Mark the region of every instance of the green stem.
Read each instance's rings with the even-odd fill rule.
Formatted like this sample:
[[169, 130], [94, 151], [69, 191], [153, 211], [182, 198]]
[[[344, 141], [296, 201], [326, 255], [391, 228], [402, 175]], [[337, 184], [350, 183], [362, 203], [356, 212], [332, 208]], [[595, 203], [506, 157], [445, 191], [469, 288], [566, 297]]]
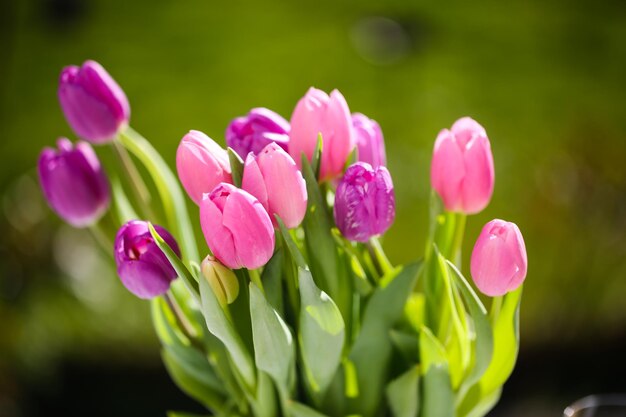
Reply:
[[112, 257], [114, 253], [114, 246], [113, 242], [106, 234], [99, 223], [89, 226], [89, 230], [91, 235], [101, 248], [107, 255]]
[[449, 258], [456, 266], [460, 268], [461, 260], [461, 252], [466, 222], [467, 216], [462, 213], [455, 213], [455, 219], [454, 232], [451, 246], [449, 254]]
[[251, 270], [247, 270], [251, 281], [259, 288], [264, 295], [265, 295], [265, 291], [261, 280], [261, 277], [257, 269], [253, 269]]
[[113, 142], [113, 148], [132, 187], [134, 192], [138, 198], [143, 213], [147, 216], [147, 220], [155, 221], [154, 213], [151, 208], [151, 196], [147, 186], [140, 174], [138, 169], [124, 146], [120, 142], [118, 137]]
[[367, 245], [374, 262], [377, 267], [381, 271], [381, 275], [385, 275], [393, 270], [393, 266], [387, 257], [382, 247], [378, 238], [374, 237], [368, 241]]
[[504, 296], [497, 296], [493, 298], [489, 315], [492, 323], [492, 325], [494, 325], [498, 318], [501, 310]]
[[193, 327], [182, 310], [171, 290], [168, 290], [163, 296], [168, 306], [172, 312], [180, 329], [193, 345], [196, 346], [198, 345], [197, 341], [198, 335]]

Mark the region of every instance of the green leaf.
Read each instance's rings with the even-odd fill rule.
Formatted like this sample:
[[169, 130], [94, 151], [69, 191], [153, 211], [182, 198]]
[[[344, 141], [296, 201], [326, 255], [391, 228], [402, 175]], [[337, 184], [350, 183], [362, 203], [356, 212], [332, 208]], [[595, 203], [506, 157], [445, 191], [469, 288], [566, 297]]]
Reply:
[[292, 335], [286, 324], [276, 311], [272, 308], [261, 291], [253, 282], [249, 284], [250, 297], [250, 314], [252, 321], [252, 330], [256, 364], [259, 369], [270, 375], [283, 390], [288, 391], [290, 387], [295, 366], [294, 361], [294, 345]]
[[479, 403], [475, 406], [467, 416], [468, 417], [481, 417], [485, 416], [488, 412], [492, 410], [497, 403], [500, 398], [501, 394], [501, 388], [499, 388], [494, 391], [481, 399]]
[[127, 197], [125, 193], [118, 177], [114, 175], [110, 176], [113, 199], [115, 206], [115, 210], [120, 224], [124, 224], [129, 221], [135, 219], [139, 219], [139, 218]]
[[[157, 232], [152, 224], [148, 222], [148, 226], [152, 237], [157, 245], [165, 255], [178, 275], [183, 281], [185, 285], [195, 299], [198, 300], [198, 288], [196, 279], [183, 263], [177, 255]], [[200, 281], [206, 281], [205, 279]]]
[[422, 390], [422, 408], [420, 417], [455, 417], [454, 401], [454, 397], [445, 349], [434, 336], [427, 327], [423, 327], [420, 336], [420, 354], [423, 379]]
[[199, 259], [195, 236], [189, 218], [183, 193], [176, 177], [161, 156], [148, 141], [129, 127], [120, 134], [120, 140], [123, 146], [138, 158], [148, 171], [154, 182], [160, 196], [168, 222], [168, 229], [177, 239], [183, 253], [183, 257], [186, 261]]
[[463, 397], [469, 388], [479, 380], [486, 370], [491, 360], [493, 352], [493, 334], [486, 309], [468, 282], [452, 262], [446, 261], [448, 267], [451, 272], [457, 286], [460, 291], [467, 306], [473, 323], [474, 338], [473, 345], [473, 366], [470, 372], [465, 378], [457, 395], [457, 404], [461, 402]]
[[283, 302], [282, 269], [285, 257], [283, 248], [278, 248], [270, 260], [263, 269], [261, 280], [266, 291], [266, 295], [269, 303], [282, 315], [284, 310]]
[[[211, 416], [184, 412], [180, 411], [168, 411], [167, 413], [167, 417], [209, 417]], [[219, 416], [224, 416], [224, 414], [220, 413]]]
[[338, 308], [330, 297], [316, 286], [309, 271], [299, 268], [299, 285], [301, 300], [300, 323], [300, 347], [305, 369], [311, 388], [316, 392], [324, 392], [330, 384], [340, 364], [345, 336], [345, 328], [343, 319]]
[[231, 170], [231, 174], [233, 182], [236, 187], [241, 187], [243, 175], [244, 166], [244, 162], [240, 156], [232, 148], [228, 147], [227, 151]]
[[314, 410], [303, 404], [295, 401], [289, 401], [289, 412], [292, 417], [327, 417], [326, 415]]
[[284, 240], [291, 255], [297, 266], [297, 267], [305, 269], [307, 268], [306, 262], [301, 252], [292, 238], [282, 219], [276, 214], [275, 217], [279, 226], [279, 229]]
[[381, 285], [372, 295], [365, 308], [362, 323], [361, 331], [350, 353], [350, 360], [354, 363], [357, 373], [359, 393], [359, 397], [352, 401], [351, 408], [361, 415], [373, 415], [379, 409], [389, 368], [390, 361], [393, 348], [390, 339], [386, 336], [395, 323], [402, 318], [404, 305], [415, 285], [421, 263], [414, 263], [403, 267], [398, 267], [381, 279]]
[[387, 385], [386, 392], [388, 402], [394, 417], [417, 417], [419, 412], [419, 368], [414, 366]]
[[225, 346], [244, 382], [249, 392], [254, 392], [256, 383], [255, 370], [251, 356], [233, 325], [220, 305], [207, 280], [203, 279], [200, 282], [200, 295], [203, 314], [209, 331], [221, 341]]
[[419, 356], [419, 345], [418, 336], [415, 334], [393, 329], [389, 332], [390, 339], [397, 351], [400, 352], [405, 361], [410, 364], [414, 364], [418, 362]]
[[323, 147], [323, 141], [322, 134], [318, 133], [317, 141], [312, 158], [311, 162], [311, 166], [315, 175], [315, 178], [319, 178], [320, 174], [321, 159], [322, 155]]
[[414, 330], [419, 331], [421, 327], [425, 325], [425, 297], [423, 293], [413, 292], [409, 297], [405, 305], [405, 315], [409, 323]]

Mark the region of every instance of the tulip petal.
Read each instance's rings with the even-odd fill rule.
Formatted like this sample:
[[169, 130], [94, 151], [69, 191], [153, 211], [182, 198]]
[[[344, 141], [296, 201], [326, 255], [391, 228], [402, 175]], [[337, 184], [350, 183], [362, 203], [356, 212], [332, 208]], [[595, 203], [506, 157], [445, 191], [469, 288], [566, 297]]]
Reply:
[[251, 151], [246, 158], [244, 165], [244, 170], [242, 182], [242, 189], [246, 191], [258, 199], [258, 200], [268, 212], [269, 211], [268, 196], [268, 192], [262, 172], [253, 153]]
[[200, 204], [200, 217], [201, 227], [207, 243], [216, 258], [220, 260], [225, 265], [233, 269], [237, 269], [242, 267], [236, 255], [235, 245], [232, 233], [229, 228], [222, 224], [223, 217], [222, 212], [215, 203], [211, 200], [210, 196], [206, 196]]
[[122, 282], [126, 288], [138, 297], [144, 299], [149, 299], [164, 294], [169, 288], [171, 280], [167, 278], [160, 266], [152, 263], [137, 260], [124, 262], [118, 267], [118, 274]]
[[460, 191], [465, 173], [465, 165], [462, 152], [455, 142], [454, 137], [449, 130], [445, 129], [439, 133], [435, 143], [431, 168], [431, 185], [437, 192], [443, 201], [445, 208], [449, 211], [457, 211], [461, 209], [462, 200]]
[[[292, 115], [290, 123], [291, 125], [289, 145], [289, 152], [299, 168], [301, 168], [301, 156], [303, 152], [310, 161], [316, 146], [318, 134], [320, 133], [321, 125], [330, 98], [325, 92], [311, 87], [306, 94], [297, 104]], [[327, 139], [324, 139], [325, 144]]]
[[474, 214], [483, 210], [488, 204], [491, 198], [494, 187], [494, 164], [489, 141], [486, 136], [474, 136], [467, 144], [465, 151], [464, 159], [465, 175], [463, 179], [462, 190], [462, 201], [463, 211], [467, 214]]
[[322, 127], [321, 131], [324, 143], [324, 147], [321, 164], [320, 175], [322, 179], [330, 179], [340, 175], [349, 156], [355, 145], [355, 138], [353, 134], [351, 115], [346, 101], [343, 95], [337, 90], [333, 90], [330, 95], [328, 106], [321, 121]]

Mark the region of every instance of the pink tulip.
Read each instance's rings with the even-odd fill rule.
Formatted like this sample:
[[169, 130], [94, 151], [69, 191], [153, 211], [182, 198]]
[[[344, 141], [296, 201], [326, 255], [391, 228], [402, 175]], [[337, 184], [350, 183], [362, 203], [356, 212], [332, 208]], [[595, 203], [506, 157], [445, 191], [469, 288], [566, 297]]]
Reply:
[[292, 115], [289, 148], [289, 153], [300, 168], [302, 152], [311, 160], [317, 142], [318, 134], [322, 133], [323, 143], [323, 150], [321, 164], [320, 180], [327, 180], [335, 178], [341, 175], [348, 157], [355, 146], [355, 138], [353, 132], [351, 115], [344, 97], [338, 90], [333, 90], [329, 97], [325, 92], [311, 87], [306, 94], [298, 103]]
[[203, 194], [211, 191], [221, 182], [232, 183], [230, 165], [227, 152], [211, 139], [203, 133], [199, 131], [192, 130], [184, 136], [180, 143], [177, 151], [176, 160], [177, 169], [179, 178], [188, 195], [196, 204], [201, 205]]
[[358, 151], [358, 161], [368, 163], [374, 168], [386, 165], [386, 156], [384, 140], [381, 128], [377, 122], [360, 113], [353, 113], [352, 119]]
[[465, 117], [456, 121], [450, 130], [445, 129], [440, 132], [435, 143], [431, 168], [431, 184], [442, 199], [446, 210], [468, 214], [474, 214], [483, 210], [490, 201], [494, 186], [494, 165], [489, 140], [483, 127], [471, 118]]
[[271, 219], [261, 203], [253, 196], [247, 192], [227, 183], [221, 183], [209, 194], [205, 194], [200, 205], [200, 220], [203, 233], [210, 249], [218, 260], [231, 269], [245, 268], [256, 269], [267, 263], [273, 254], [275, 240]]
[[524, 240], [519, 229], [516, 224], [497, 219], [486, 224], [482, 230], [473, 249], [471, 260], [471, 272], [473, 280], [480, 291], [489, 296], [500, 296], [519, 287], [523, 282], [527, 273], [527, 257]]
[[269, 143], [256, 157], [251, 151], [246, 158], [242, 182], [242, 188], [257, 198], [272, 218], [273, 224], [277, 226], [274, 214], [277, 214], [288, 228], [295, 228], [301, 223], [306, 212], [307, 202], [306, 184], [302, 175], [291, 156], [287, 153], [276, 143]]

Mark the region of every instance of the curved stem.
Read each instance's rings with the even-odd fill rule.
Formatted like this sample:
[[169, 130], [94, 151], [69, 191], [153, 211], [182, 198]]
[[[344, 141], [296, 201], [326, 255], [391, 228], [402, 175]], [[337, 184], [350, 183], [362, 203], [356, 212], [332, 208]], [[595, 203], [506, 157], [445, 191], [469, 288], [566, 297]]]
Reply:
[[125, 147], [120, 142], [118, 137], [113, 142], [113, 148], [132, 187], [134, 192], [138, 198], [142, 211], [151, 221], [155, 221], [156, 219], [151, 208], [151, 196], [147, 186], [133, 161]]

